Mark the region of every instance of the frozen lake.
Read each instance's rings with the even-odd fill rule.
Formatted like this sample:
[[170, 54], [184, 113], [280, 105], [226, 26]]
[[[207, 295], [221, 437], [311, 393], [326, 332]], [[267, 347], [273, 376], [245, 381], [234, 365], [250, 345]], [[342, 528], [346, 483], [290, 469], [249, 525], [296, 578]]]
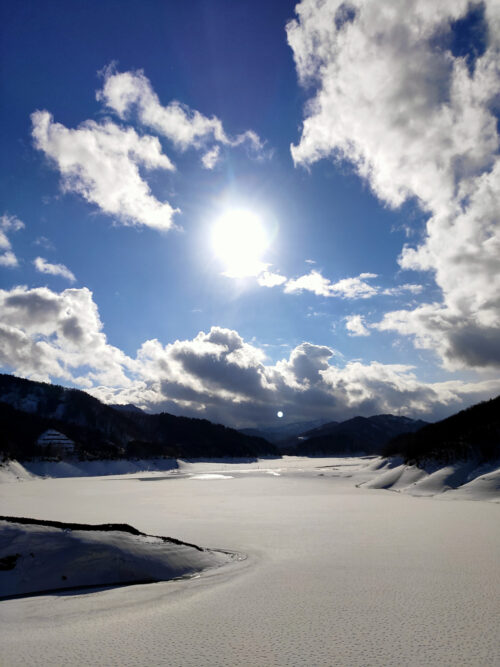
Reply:
[[207, 572], [194, 579], [70, 594], [51, 595], [0, 602], [0, 665], [22, 665], [263, 665], [419, 665], [500, 665], [499, 621], [500, 561], [499, 505], [494, 503], [412, 497], [388, 491], [355, 488], [363, 478], [358, 459], [287, 459], [250, 464], [182, 463], [180, 470], [109, 477], [50, 479], [0, 485], [1, 514], [86, 523], [125, 522], [146, 533], [173, 537], [196, 544], [246, 553], [247, 560]]

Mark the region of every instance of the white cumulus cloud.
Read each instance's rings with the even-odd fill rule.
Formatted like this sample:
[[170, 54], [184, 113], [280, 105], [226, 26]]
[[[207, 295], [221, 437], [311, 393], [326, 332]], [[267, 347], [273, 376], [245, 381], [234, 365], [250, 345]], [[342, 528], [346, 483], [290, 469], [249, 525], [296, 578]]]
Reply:
[[265, 287], [269, 287], [269, 288], [281, 285], [287, 281], [286, 277], [280, 274], [268, 271], [264, 271], [258, 275], [257, 280], [259, 285]]
[[[495, 0], [473, 3], [463, 0], [443, 0], [436, 4], [423, 0], [381, 1], [353, 0], [347, 3], [334, 0], [303, 0], [296, 8], [297, 18], [287, 25], [288, 40], [294, 55], [300, 82], [312, 90], [300, 139], [291, 149], [295, 164], [310, 165], [322, 158], [349, 160], [381, 200], [394, 207], [413, 197], [429, 215], [426, 235], [420, 246], [404, 248], [399, 261], [403, 269], [431, 271], [442, 292], [442, 301], [386, 315], [380, 327], [412, 335], [419, 345], [437, 350], [448, 367], [486, 367], [500, 364], [500, 180], [499, 136], [497, 126], [500, 86], [500, 4]], [[467, 49], [459, 51], [452, 46], [460, 28], [462, 41], [467, 39], [466, 27], [475, 21]]]
[[346, 328], [350, 336], [369, 336], [370, 332], [366, 325], [365, 321], [363, 316], [358, 314], [356, 315], [350, 315], [345, 318]]
[[150, 136], [140, 136], [131, 128], [124, 129], [109, 121], [100, 123], [90, 120], [83, 123], [75, 129], [69, 129], [59, 123], [55, 123], [50, 113], [46, 111], [36, 111], [31, 116], [33, 127], [32, 131], [35, 147], [45, 153], [61, 172], [63, 190], [79, 193], [86, 200], [97, 205], [102, 211], [127, 225], [143, 225], [166, 231], [173, 226], [173, 215], [178, 211], [167, 202], [160, 202], [153, 196], [147, 183], [140, 175], [139, 166], [147, 170], [160, 169], [170, 171], [174, 169], [172, 162], [162, 151], [158, 138]]
[[43, 257], [37, 257], [33, 262], [36, 269], [40, 272], [46, 274], [63, 277], [71, 282], [77, 281], [74, 275], [65, 265], [61, 264], [54, 264], [47, 262]]
[[68, 289], [58, 293], [44, 287], [31, 289], [21, 286], [8, 290], [0, 290], [0, 365], [21, 375], [37, 380], [48, 381], [52, 378], [62, 379], [87, 387], [97, 384], [127, 386], [128, 380], [125, 371], [132, 363], [124, 353], [107, 343], [96, 305], [88, 288]]

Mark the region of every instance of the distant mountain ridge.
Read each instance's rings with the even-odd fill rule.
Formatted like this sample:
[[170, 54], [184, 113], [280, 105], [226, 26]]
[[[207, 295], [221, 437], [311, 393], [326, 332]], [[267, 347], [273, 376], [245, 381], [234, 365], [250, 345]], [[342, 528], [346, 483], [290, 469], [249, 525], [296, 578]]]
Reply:
[[315, 423], [308, 422], [274, 427], [275, 435], [304, 426], [308, 429], [275, 445], [262, 438], [201, 419], [178, 417], [167, 413], [147, 414], [135, 406], [109, 406], [80, 390], [27, 380], [0, 373], [0, 456], [23, 460], [41, 455], [35, 441], [46, 430], [55, 429], [75, 442], [78, 456], [84, 459], [173, 457], [198, 458], [278, 456], [282, 453], [297, 455], [334, 455], [365, 453], [387, 456], [400, 455], [409, 463], [432, 459], [447, 461], [472, 458], [491, 460], [500, 457], [500, 396], [476, 405], [434, 424], [395, 415], [377, 415], [370, 417], [357, 417], [341, 422], [331, 422], [310, 428]]
[[392, 438], [402, 433], [414, 432], [425, 426], [427, 422], [406, 417], [387, 414], [368, 417], [358, 416], [342, 422], [330, 422], [319, 427], [305, 432], [298, 437], [294, 442], [289, 442], [286, 448], [287, 453], [302, 455], [312, 455], [316, 454], [329, 455], [352, 453], [378, 454]]
[[126, 458], [164, 456], [193, 458], [236, 457], [253, 457], [279, 454], [274, 446], [263, 439], [246, 435], [235, 430], [201, 419], [193, 419], [164, 413], [149, 415], [140, 410], [122, 410], [103, 404], [97, 399], [80, 390], [27, 380], [0, 373], [0, 453], [9, 458], [30, 458], [41, 454], [35, 443], [42, 432], [50, 428], [62, 432], [76, 443], [78, 454], [85, 458]]
[[382, 452], [384, 456], [401, 455], [407, 463], [419, 463], [429, 459], [447, 462], [452, 462], [463, 459], [475, 459], [488, 461], [500, 458], [500, 396], [488, 401], [477, 404], [436, 423], [427, 425], [417, 432], [413, 433], [402, 434], [394, 438], [384, 447]]
[[144, 413], [144, 411], [140, 408], [133, 404], [129, 403], [130, 404], [109, 404], [109, 407], [111, 407], [119, 411], [125, 412]]
[[277, 444], [281, 442], [300, 435], [310, 429], [315, 429], [323, 425], [326, 420], [312, 420], [314, 421], [296, 422], [285, 424], [281, 424], [273, 426], [239, 429], [240, 432], [245, 434], [264, 438], [270, 442]]

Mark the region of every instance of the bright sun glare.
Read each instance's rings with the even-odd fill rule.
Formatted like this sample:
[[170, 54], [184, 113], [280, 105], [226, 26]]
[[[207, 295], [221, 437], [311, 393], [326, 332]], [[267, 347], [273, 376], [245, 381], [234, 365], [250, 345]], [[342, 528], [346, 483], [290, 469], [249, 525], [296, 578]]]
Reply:
[[212, 232], [212, 241], [214, 252], [225, 265], [225, 274], [232, 277], [240, 277], [256, 275], [265, 270], [267, 265], [260, 260], [269, 243], [268, 236], [260, 218], [257, 214], [247, 210], [232, 209], [226, 211], [215, 221]]

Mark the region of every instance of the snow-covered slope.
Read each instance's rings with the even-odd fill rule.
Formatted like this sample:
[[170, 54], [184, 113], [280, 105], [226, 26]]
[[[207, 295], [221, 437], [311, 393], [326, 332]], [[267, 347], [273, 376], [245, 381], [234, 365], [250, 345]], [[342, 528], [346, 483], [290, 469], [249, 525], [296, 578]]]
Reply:
[[480, 500], [500, 502], [500, 461], [485, 464], [472, 460], [460, 461], [447, 465], [434, 462], [419, 466], [404, 464], [401, 459], [379, 460], [366, 466], [362, 474], [368, 476], [368, 481], [363, 480], [358, 485], [364, 488], [392, 490], [415, 496], [438, 496], [443, 499]]
[[37, 478], [37, 475], [29, 472], [22, 464], [15, 460], [7, 460], [0, 463], [0, 483], [9, 482], [24, 481]]
[[220, 566], [234, 559], [235, 555], [222, 551], [205, 549], [168, 538], [146, 535], [128, 526], [90, 526], [26, 520], [21, 523], [9, 518], [0, 522], [0, 597], [85, 586], [96, 586], [142, 582], [162, 581], [197, 573], [207, 568]]
[[166, 471], [177, 469], [178, 465], [176, 459], [158, 458], [154, 459], [130, 459], [80, 461], [76, 459], [62, 461], [34, 460], [21, 463], [13, 460], [0, 463], [0, 483], [27, 480], [39, 477], [47, 478], [84, 477], [130, 474], [147, 471]]

